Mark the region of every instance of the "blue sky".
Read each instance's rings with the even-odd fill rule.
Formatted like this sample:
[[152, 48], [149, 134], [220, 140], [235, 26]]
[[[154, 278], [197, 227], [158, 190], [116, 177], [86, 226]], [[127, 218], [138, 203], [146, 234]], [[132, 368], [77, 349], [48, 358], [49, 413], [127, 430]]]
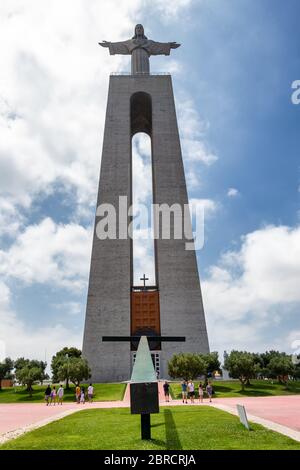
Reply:
[[[130, 38], [135, 23], [143, 22], [146, 35], [154, 40], [179, 42], [183, 45], [168, 57], [150, 59], [152, 71], [170, 71], [172, 75], [189, 194], [192, 199], [206, 199], [205, 246], [197, 253], [211, 348], [221, 351], [232, 348], [262, 350], [272, 347], [292, 352], [300, 345], [299, 308], [300, 304], [299, 153], [300, 106], [291, 103], [291, 83], [300, 78], [299, 25], [300, 6], [298, 0], [175, 0], [167, 4], [162, 1], [84, 1], [23, 2], [12, 0], [0, 2], [2, 44], [6, 45], [0, 63], [0, 170], [0, 354], [22, 355], [49, 359], [56, 349], [67, 344], [81, 346], [93, 221], [96, 199], [109, 72], [128, 70], [128, 59], [120, 56], [111, 57], [96, 44], [103, 39], [114, 41]], [[145, 176], [141, 165], [140, 185]]]

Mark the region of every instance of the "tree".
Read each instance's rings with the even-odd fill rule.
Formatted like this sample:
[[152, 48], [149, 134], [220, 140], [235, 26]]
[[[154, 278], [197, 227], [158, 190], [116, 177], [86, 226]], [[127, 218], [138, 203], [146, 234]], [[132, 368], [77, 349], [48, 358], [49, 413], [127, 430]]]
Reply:
[[237, 378], [241, 381], [242, 389], [243, 391], [245, 387], [245, 384], [249, 384], [251, 378], [255, 377], [258, 370], [258, 366], [252, 353], [233, 350], [228, 356], [225, 361], [224, 366], [228, 371], [232, 378]]
[[258, 360], [260, 361], [261, 371], [261, 375], [269, 378], [273, 378], [273, 379], [277, 377], [271, 369], [270, 367], [270, 363], [272, 359], [280, 358], [281, 354], [279, 351], [271, 350], [269, 351], [264, 352], [266, 353], [257, 354]]
[[41, 378], [42, 376], [41, 381], [45, 380], [48, 376], [45, 372], [46, 366], [47, 368], [47, 363], [42, 361], [26, 359], [23, 357], [17, 359], [14, 363], [15, 372], [22, 369], [27, 366], [31, 368], [36, 367], [41, 369], [42, 371]]
[[[52, 379], [54, 383], [58, 382], [60, 380], [66, 380], [66, 389], [69, 389], [69, 380], [68, 365], [71, 358], [80, 358], [82, 354], [80, 350], [74, 347], [65, 347], [57, 352], [52, 358], [51, 365], [52, 375]], [[58, 370], [64, 365], [64, 379], [59, 378]]]
[[175, 354], [168, 363], [168, 372], [171, 378], [180, 378], [185, 380], [194, 379], [200, 376], [205, 374], [207, 369], [207, 365], [203, 358], [199, 354], [187, 353], [182, 353], [178, 354]]
[[287, 387], [287, 384], [288, 380], [286, 379], [289, 375], [293, 375], [294, 371], [295, 373], [295, 368], [293, 364], [291, 356], [287, 355], [285, 354], [287, 353], [281, 353], [280, 356], [274, 357], [271, 360], [269, 364], [269, 368], [272, 373], [276, 376], [277, 376], [280, 383], [285, 383]]
[[28, 391], [31, 398], [32, 394], [32, 390], [33, 390], [32, 386], [35, 382], [44, 380], [46, 376], [45, 371], [46, 366], [46, 362], [36, 360], [32, 360], [20, 358], [16, 362], [15, 369], [15, 373], [17, 381], [23, 385], [27, 387], [27, 391]]
[[3, 360], [5, 361], [0, 362], [0, 391], [2, 386], [2, 384], [1, 383], [3, 379], [9, 379], [13, 376], [11, 376], [11, 372], [14, 366], [13, 361], [8, 357]]
[[81, 357], [72, 357], [68, 362], [64, 362], [59, 368], [57, 374], [58, 380], [66, 380], [67, 377], [73, 383], [77, 386], [83, 380], [88, 380], [91, 376], [91, 371], [88, 365], [87, 360]]
[[29, 359], [26, 359], [23, 357], [19, 358], [14, 362], [14, 367], [16, 372], [21, 369], [27, 365], [30, 361]]
[[294, 365], [294, 371], [293, 376], [295, 380], [296, 380], [300, 379], [300, 354], [298, 355], [294, 355], [292, 361]]
[[205, 364], [205, 374], [204, 372], [205, 379], [205, 383], [207, 383], [207, 381], [208, 377], [212, 375], [214, 371], [219, 371], [220, 369], [220, 362], [218, 358], [218, 352], [213, 352], [205, 354], [200, 354], [200, 357], [204, 360]]

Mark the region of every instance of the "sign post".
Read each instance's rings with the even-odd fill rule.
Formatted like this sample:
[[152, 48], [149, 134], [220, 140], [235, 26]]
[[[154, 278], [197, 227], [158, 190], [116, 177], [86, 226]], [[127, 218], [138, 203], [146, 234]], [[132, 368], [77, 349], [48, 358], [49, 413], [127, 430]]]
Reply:
[[242, 423], [249, 431], [250, 429], [249, 423], [248, 421], [246, 411], [244, 406], [242, 405], [237, 404], [237, 409], [241, 424]]

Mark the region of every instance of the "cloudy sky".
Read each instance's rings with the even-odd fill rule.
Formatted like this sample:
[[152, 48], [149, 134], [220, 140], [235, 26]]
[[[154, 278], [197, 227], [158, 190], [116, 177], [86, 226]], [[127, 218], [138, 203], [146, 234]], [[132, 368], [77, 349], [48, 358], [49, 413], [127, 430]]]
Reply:
[[[50, 360], [54, 351], [67, 344], [81, 347], [92, 236], [109, 74], [130, 69], [126, 56], [111, 56], [97, 44], [102, 40], [116, 41], [131, 38], [135, 23], [144, 23], [146, 35], [154, 40], [179, 42], [183, 45], [166, 58], [151, 58], [151, 70], [172, 72], [189, 198], [205, 200], [205, 246], [197, 253], [211, 349], [221, 351], [236, 348], [257, 351], [274, 348], [292, 352], [300, 343], [300, 240], [299, 181], [300, 107], [291, 103], [292, 81], [300, 79], [299, 24], [300, 6], [298, 0], [191, 0], [88, 0], [1, 0], [0, 12], [0, 358], [8, 354], [15, 358], [21, 355]], [[144, 188], [144, 198], [149, 197], [144, 140], [135, 142], [136, 187]], [[136, 252], [142, 260], [149, 255], [145, 247]]]

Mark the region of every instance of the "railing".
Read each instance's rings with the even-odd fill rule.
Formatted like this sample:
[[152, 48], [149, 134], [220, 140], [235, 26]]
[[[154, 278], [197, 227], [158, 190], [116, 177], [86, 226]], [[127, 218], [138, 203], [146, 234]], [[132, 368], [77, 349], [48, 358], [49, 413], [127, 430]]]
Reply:
[[137, 77], [144, 76], [153, 76], [160, 75], [158, 76], [165, 75], [172, 75], [168, 72], [154, 72], [156, 73], [141, 72], [134, 74], [133, 74], [130, 72], [111, 72], [110, 75], [113, 76], [135, 76], [133, 77], [139, 76]]

